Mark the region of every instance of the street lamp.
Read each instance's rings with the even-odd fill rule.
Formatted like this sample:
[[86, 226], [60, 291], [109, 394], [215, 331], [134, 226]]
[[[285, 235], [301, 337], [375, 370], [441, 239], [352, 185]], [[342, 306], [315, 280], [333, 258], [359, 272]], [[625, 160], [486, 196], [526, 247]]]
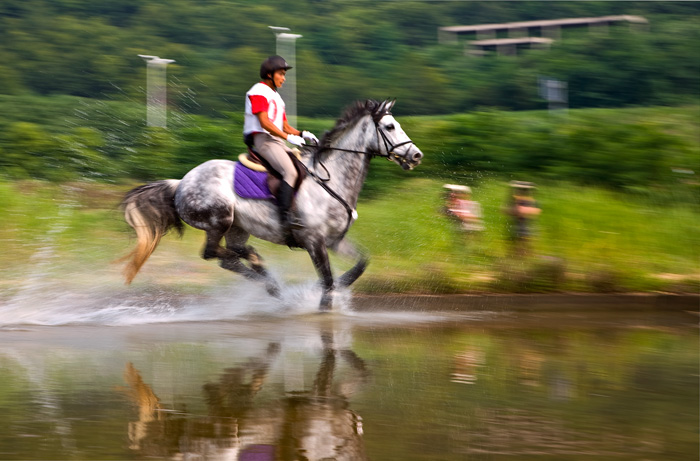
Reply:
[[286, 81], [280, 92], [285, 101], [287, 118], [292, 126], [296, 126], [297, 122], [297, 102], [296, 79], [296, 49], [295, 45], [296, 39], [301, 38], [303, 35], [294, 34], [290, 33], [291, 29], [284, 27], [268, 26], [276, 36], [276, 54], [282, 56], [293, 68], [288, 71], [286, 75]]
[[176, 61], [169, 59], [164, 59], [157, 56], [138, 54], [147, 64], [147, 125], [166, 128], [167, 124], [167, 117], [166, 113], [167, 103], [167, 93], [166, 70], [167, 65]]

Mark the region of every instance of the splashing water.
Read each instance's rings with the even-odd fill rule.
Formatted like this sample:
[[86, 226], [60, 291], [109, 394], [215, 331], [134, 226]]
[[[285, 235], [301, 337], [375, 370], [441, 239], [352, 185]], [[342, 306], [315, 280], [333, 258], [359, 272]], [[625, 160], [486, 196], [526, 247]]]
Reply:
[[[117, 326], [156, 323], [220, 321], [228, 321], [259, 317], [286, 317], [318, 313], [321, 288], [315, 283], [283, 287], [281, 299], [271, 298], [259, 285], [242, 281], [231, 287], [211, 289], [209, 293], [194, 295], [161, 290], [136, 291], [132, 289], [100, 287], [85, 289], [64, 289], [54, 282], [47, 282], [35, 275], [5, 306], [0, 308], [0, 328], [15, 325], [59, 325], [82, 324]], [[349, 289], [336, 292], [334, 303], [334, 313], [345, 313], [349, 311], [351, 295]]]

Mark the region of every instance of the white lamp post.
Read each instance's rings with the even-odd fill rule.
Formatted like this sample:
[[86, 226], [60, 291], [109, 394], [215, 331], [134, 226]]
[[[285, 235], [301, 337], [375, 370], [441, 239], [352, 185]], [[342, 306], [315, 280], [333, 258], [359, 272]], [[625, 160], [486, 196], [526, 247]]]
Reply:
[[292, 126], [296, 126], [297, 122], [297, 101], [296, 78], [296, 49], [295, 45], [296, 39], [301, 38], [302, 35], [288, 33], [292, 30], [285, 27], [268, 26], [275, 33], [276, 39], [276, 53], [284, 58], [293, 69], [289, 70], [286, 75], [286, 81], [280, 92], [285, 101], [287, 118]]
[[147, 62], [147, 125], [166, 128], [167, 124], [167, 117], [166, 113], [167, 105], [167, 93], [166, 70], [167, 65], [176, 61], [169, 59], [164, 59], [157, 56], [143, 55], [137, 55]]

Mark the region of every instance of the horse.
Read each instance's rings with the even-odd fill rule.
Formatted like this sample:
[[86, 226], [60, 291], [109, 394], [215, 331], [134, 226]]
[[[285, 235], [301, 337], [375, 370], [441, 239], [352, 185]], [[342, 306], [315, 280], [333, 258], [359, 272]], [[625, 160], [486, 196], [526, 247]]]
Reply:
[[[308, 175], [296, 192], [294, 212], [305, 226], [291, 232], [298, 246], [308, 252], [320, 280], [322, 291], [319, 309], [322, 313], [331, 310], [335, 286], [348, 287], [362, 275], [369, 261], [368, 255], [354, 246], [345, 236], [357, 217], [356, 208], [359, 194], [368, 174], [370, 159], [383, 156], [408, 171], [420, 164], [424, 155], [406, 134], [391, 113], [395, 100], [378, 101], [370, 99], [356, 102], [345, 110], [332, 129], [324, 134], [317, 146], [305, 146], [301, 161]], [[242, 198], [233, 191], [234, 171], [242, 165], [230, 160], [215, 159], [204, 162], [191, 170], [180, 180], [160, 180], [136, 187], [127, 193], [122, 202], [125, 220], [136, 231], [137, 241], [135, 248], [121, 260], [128, 261], [123, 271], [128, 286], [166, 233], [174, 228], [182, 235], [184, 223], [206, 232], [206, 239], [202, 255], [204, 259], [218, 259], [222, 268], [238, 273], [251, 280], [262, 282], [271, 296], [280, 298], [280, 287], [266, 269], [260, 256], [247, 242], [251, 235], [276, 244], [288, 245], [274, 201]], [[355, 265], [334, 281], [328, 255], [328, 248], [342, 256], [356, 259]]]

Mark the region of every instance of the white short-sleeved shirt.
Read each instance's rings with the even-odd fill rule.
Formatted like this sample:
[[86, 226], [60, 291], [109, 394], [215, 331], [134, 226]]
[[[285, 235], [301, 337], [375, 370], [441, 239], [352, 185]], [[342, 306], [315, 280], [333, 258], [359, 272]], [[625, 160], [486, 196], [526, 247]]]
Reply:
[[268, 117], [271, 122], [282, 131], [286, 119], [285, 104], [279, 93], [263, 82], [259, 82], [252, 86], [250, 90], [246, 93], [244, 127], [244, 135], [260, 132], [268, 132], [262, 128], [256, 114], [263, 111], [267, 111]]

